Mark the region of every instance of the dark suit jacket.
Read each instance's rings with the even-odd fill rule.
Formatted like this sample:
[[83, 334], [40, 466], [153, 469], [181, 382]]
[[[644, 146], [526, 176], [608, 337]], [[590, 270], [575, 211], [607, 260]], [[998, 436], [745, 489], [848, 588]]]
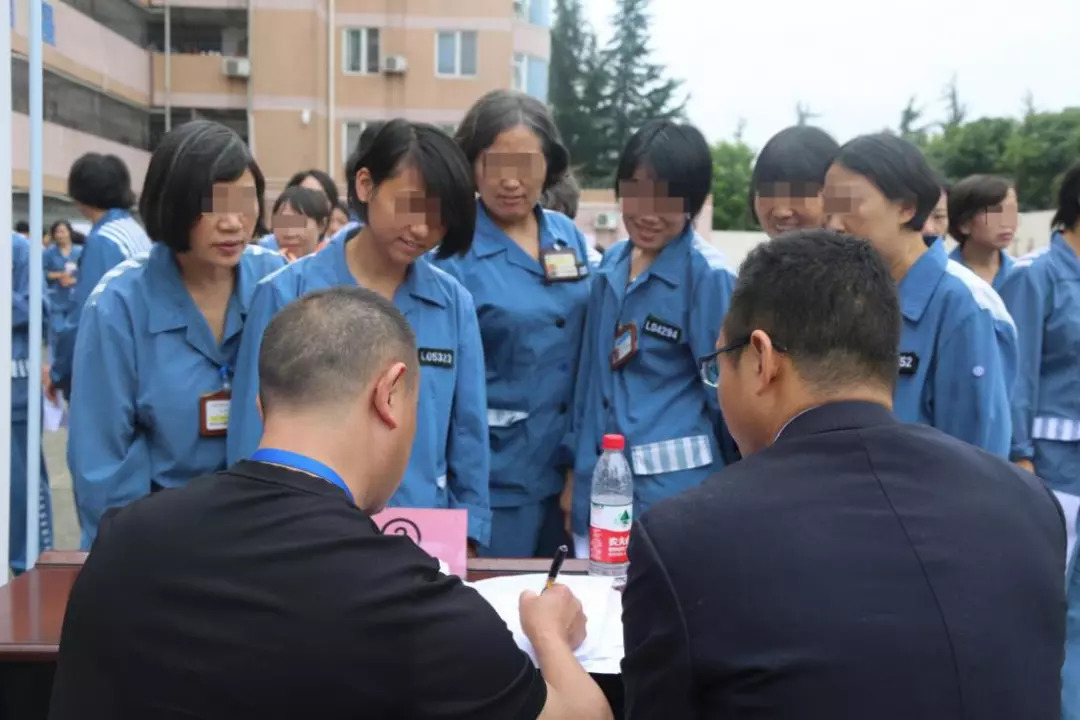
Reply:
[[824, 406], [795, 417], [772, 446], [729, 467], [697, 488], [654, 506], [632, 530], [628, 584], [624, 594], [625, 659], [623, 665], [629, 718], [824, 720], [1058, 720], [1060, 677], [1064, 644], [1064, 523], [1057, 503], [1037, 478], [995, 457], [929, 427], [902, 424], [883, 406], [848, 401]]

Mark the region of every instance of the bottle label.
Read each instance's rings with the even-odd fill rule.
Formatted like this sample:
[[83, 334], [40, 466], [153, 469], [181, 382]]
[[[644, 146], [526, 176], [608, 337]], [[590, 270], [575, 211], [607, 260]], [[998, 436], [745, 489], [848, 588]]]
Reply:
[[632, 523], [633, 509], [632, 503], [621, 505], [610, 505], [591, 503], [590, 537], [590, 558], [593, 562], [616, 564], [628, 562], [627, 551]]

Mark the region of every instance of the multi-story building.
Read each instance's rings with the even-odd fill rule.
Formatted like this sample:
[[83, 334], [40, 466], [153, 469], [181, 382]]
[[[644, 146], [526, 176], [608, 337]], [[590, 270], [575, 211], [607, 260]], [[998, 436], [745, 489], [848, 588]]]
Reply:
[[[328, 169], [342, 182], [344, 159], [367, 122], [402, 117], [454, 128], [473, 101], [491, 89], [515, 87], [546, 99], [550, 40], [550, 0], [44, 0], [44, 177], [47, 219], [72, 215], [63, 198], [71, 161], [87, 151], [112, 152], [128, 162], [137, 189], [142, 183], [150, 152], [167, 127], [200, 116], [228, 124], [249, 141], [274, 193], [294, 171], [310, 168]], [[29, 143], [27, 57], [28, 20], [24, 2], [16, 2], [12, 28], [13, 157], [14, 217], [25, 217], [29, 174]]]

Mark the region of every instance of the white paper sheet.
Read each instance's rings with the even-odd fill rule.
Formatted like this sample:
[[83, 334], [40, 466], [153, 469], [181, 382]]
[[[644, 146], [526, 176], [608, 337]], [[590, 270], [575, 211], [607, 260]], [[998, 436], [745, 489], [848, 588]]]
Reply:
[[1069, 571], [1073, 566], [1073, 554], [1077, 537], [1077, 524], [1080, 513], [1080, 496], [1073, 495], [1057, 491], [1053, 491], [1062, 509], [1066, 527], [1066, 580], [1069, 576]]
[[56, 432], [67, 425], [67, 410], [62, 399], [59, 403], [55, 403], [46, 395], [44, 399], [42, 423], [43, 423], [43, 430], [47, 432]]
[[[589, 673], [606, 674], [618, 674], [623, 654], [623, 640], [621, 616], [621, 595], [612, 587], [613, 578], [579, 575], [561, 575], [558, 583], [566, 585], [582, 604], [586, 619], [586, 638], [574, 654]], [[538, 593], [544, 586], [547, 576], [543, 574], [528, 574], [497, 577], [468, 584], [488, 601], [507, 625], [519, 647], [537, 662], [534, 650], [522, 631], [519, 612], [519, 599], [522, 592], [528, 589]]]

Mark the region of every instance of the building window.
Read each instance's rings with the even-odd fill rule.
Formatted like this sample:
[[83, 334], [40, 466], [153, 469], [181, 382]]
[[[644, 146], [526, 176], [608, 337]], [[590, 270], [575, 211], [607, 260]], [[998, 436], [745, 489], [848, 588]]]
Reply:
[[364, 121], [348, 121], [343, 123], [342, 146], [342, 158], [343, 162], [347, 161], [351, 153], [355, 151], [359, 142], [361, 134], [366, 130], [367, 123]]
[[379, 28], [348, 28], [343, 31], [343, 71], [348, 74], [371, 74], [380, 72], [380, 45]]
[[531, 23], [539, 26], [546, 27], [550, 27], [550, 0], [513, 0], [515, 15], [517, 19]]
[[437, 33], [436, 68], [436, 75], [448, 77], [471, 77], [476, 75], [477, 69], [477, 33], [473, 31], [443, 31]]
[[523, 54], [519, 53], [515, 53], [513, 63], [512, 89], [525, 92], [527, 85], [527, 74], [528, 58]]
[[545, 102], [547, 101], [548, 91], [548, 80], [549, 66], [546, 60], [519, 53], [514, 56], [512, 84], [513, 89], [527, 93]]

